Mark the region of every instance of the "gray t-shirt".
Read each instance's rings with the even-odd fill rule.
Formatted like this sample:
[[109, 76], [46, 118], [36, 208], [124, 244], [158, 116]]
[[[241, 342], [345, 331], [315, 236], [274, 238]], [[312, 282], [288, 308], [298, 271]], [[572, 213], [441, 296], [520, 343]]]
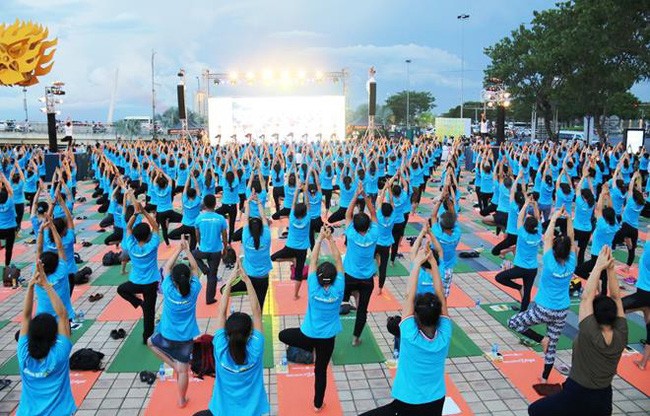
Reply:
[[609, 387], [616, 372], [619, 361], [627, 342], [628, 329], [626, 318], [617, 318], [612, 327], [613, 335], [610, 344], [606, 344], [599, 325], [594, 316], [590, 315], [579, 324], [579, 332], [574, 341], [572, 355], [572, 366], [569, 377], [585, 388], [594, 389], [601, 389]]

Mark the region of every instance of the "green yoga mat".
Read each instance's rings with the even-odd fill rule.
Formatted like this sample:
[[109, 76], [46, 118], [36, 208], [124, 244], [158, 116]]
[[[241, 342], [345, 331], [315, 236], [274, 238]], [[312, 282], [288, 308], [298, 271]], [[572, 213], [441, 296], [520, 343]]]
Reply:
[[[627, 250], [623, 251], [619, 250], [614, 250], [613, 249], [612, 254], [614, 258], [622, 263], [626, 264], [628, 255], [627, 254]], [[642, 251], [636, 250], [636, 251], [633, 264], [638, 264]]]
[[404, 235], [406, 237], [417, 237], [419, 234], [422, 228], [422, 224], [412, 223], [408, 223], [405, 228]]
[[91, 286], [118, 286], [128, 280], [128, 274], [130, 269], [130, 265], [127, 265], [127, 274], [123, 275], [121, 273], [121, 265], [108, 267], [103, 273], [91, 282]]
[[[512, 303], [492, 304], [481, 305], [482, 308], [490, 315], [505, 327], [509, 329], [507, 323], [510, 318], [518, 312], [512, 310], [511, 306], [519, 306], [519, 303], [513, 302]], [[564, 335], [561, 335], [558, 342], [557, 347], [558, 350], [567, 350], [572, 348], [573, 343], [571, 339]], [[531, 327], [534, 331], [542, 335], [546, 334], [546, 325], [541, 324]], [[534, 344], [532, 347], [536, 352], [542, 352], [542, 346], [531, 340], [528, 340]], [[527, 340], [529, 339], [511, 330], [518, 338]], [[507, 310], [497, 310], [503, 306], [507, 307]]]
[[9, 322], [8, 320], [4, 320], [0, 321], [0, 329], [4, 328]]
[[155, 372], [159, 369], [161, 362], [142, 341], [143, 329], [143, 320], [139, 320], [135, 327], [130, 331], [121, 348], [106, 371], [110, 373], [138, 373], [145, 370]]
[[468, 273], [478, 271], [470, 264], [469, 264], [461, 259], [459, 259], [454, 267], [454, 273]]
[[346, 316], [341, 316], [341, 320], [343, 331], [337, 335], [334, 352], [332, 358], [334, 365], [347, 365], [356, 364], [379, 363], [384, 362], [385, 358], [378, 345], [368, 325], [364, 328], [361, 338], [362, 344], [356, 347], [351, 346], [355, 321], [356, 317], [353, 313]]
[[[641, 339], [646, 340], [646, 329], [641, 325], [628, 319], [627, 321], [628, 325], [628, 344], [639, 344]], [[577, 315], [579, 315], [579, 304], [574, 304], [569, 308]]]
[[264, 340], [265, 340], [264, 347], [263, 364], [264, 368], [273, 368], [275, 364], [274, 361], [273, 340], [274, 336], [272, 328], [272, 316], [268, 315], [264, 315], [263, 318]]
[[400, 261], [396, 261], [394, 267], [389, 261], [387, 268], [387, 274], [386, 272], [387, 277], [409, 276], [409, 271]]
[[94, 245], [103, 245], [106, 238], [106, 237], [111, 234], [104, 232], [106, 233], [97, 233], [97, 236], [95, 237], [91, 240], [89, 241]]
[[[18, 360], [15, 354], [12, 358], [0, 367], [0, 375], [16, 375], [20, 374], [19, 369]], [[74, 344], [78, 341], [94, 322], [94, 320], [85, 320], [83, 324], [79, 329], [72, 331], [71, 338], [72, 343]]]
[[449, 350], [448, 357], [450, 358], [474, 356], [480, 356], [484, 353], [456, 323], [452, 321], [452, 338]]

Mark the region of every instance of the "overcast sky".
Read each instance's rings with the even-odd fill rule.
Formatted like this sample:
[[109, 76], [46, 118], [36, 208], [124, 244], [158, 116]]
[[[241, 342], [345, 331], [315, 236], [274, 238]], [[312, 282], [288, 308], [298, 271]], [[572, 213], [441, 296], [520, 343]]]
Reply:
[[[551, 7], [555, 2], [544, 0], [450, 0], [331, 0], [325, 1], [297, 0], [1, 0], [0, 22], [10, 23], [17, 18], [45, 24], [59, 41], [53, 71], [27, 92], [30, 120], [45, 121], [38, 102], [45, 84], [57, 80], [65, 81], [67, 94], [62, 109], [62, 118], [106, 121], [116, 71], [119, 67], [114, 121], [126, 116], [151, 114], [151, 50], [156, 50], [157, 105], [160, 112], [174, 104], [178, 68], [185, 68], [188, 78], [188, 108], [192, 108], [192, 98], [197, 88], [196, 77], [205, 69], [221, 72], [270, 69], [275, 70], [335, 71], [346, 67], [349, 71], [349, 101], [352, 107], [366, 101], [367, 68], [373, 64], [377, 68], [378, 101], [383, 102], [387, 95], [407, 88], [405, 59], [410, 59], [411, 89], [431, 91], [436, 98], [435, 112], [443, 112], [460, 102], [461, 28], [464, 24], [465, 100], [479, 99], [483, 70], [489, 62], [482, 50], [505, 36], [520, 23], [529, 23], [533, 11]], [[24, 119], [22, 92], [19, 88], [0, 87], [0, 118]], [[650, 86], [646, 83], [632, 90], [643, 100], [650, 101]], [[254, 94], [255, 89], [249, 88], [232, 88], [232, 94]], [[456, 19], [462, 12], [471, 17], [462, 23]], [[339, 86], [332, 86], [330, 93], [341, 93]]]

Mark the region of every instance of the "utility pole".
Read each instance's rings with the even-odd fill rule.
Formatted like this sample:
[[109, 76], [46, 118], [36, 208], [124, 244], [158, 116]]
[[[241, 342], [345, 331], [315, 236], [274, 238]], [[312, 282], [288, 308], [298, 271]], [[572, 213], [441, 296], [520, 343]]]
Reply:
[[29, 122], [28, 116], [27, 97], [26, 92], [27, 94], [27, 88], [25, 87], [24, 86], [22, 90], [23, 92], [24, 98], [23, 102], [24, 106], [25, 118], [25, 124], [26, 132], [28, 129], [28, 120]]
[[463, 22], [470, 18], [469, 14], [462, 14], [457, 16], [457, 19], [461, 21], [461, 93], [460, 118], [463, 118], [464, 102], [464, 26]]
[[406, 119], [407, 135], [410, 128], [410, 67], [411, 59], [407, 59], [405, 60], [407, 72], [407, 90], [406, 111]]
[[152, 120], [151, 124], [152, 132], [152, 137], [155, 141], [156, 137], [155, 116], [156, 114], [155, 105], [155, 63], [154, 59], [156, 51], [152, 50], [151, 59], [151, 74], [152, 96]]

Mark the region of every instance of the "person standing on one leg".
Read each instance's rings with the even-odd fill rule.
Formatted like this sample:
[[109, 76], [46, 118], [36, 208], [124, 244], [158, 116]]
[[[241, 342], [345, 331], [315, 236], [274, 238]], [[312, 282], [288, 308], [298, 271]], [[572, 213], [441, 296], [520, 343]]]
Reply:
[[[148, 338], [154, 333], [155, 317], [155, 311], [159, 278], [158, 257], [158, 248], [160, 244], [160, 239], [158, 233], [159, 228], [155, 219], [133, 198], [132, 203], [136, 207], [136, 211], [127, 224], [127, 238], [123, 248], [127, 253], [132, 263], [128, 281], [119, 285], [117, 291], [120, 296], [130, 303], [135, 308], [142, 307], [144, 322], [143, 342], [146, 346]], [[146, 221], [133, 226], [138, 215], [144, 215]], [[135, 295], [141, 294], [142, 298]]]
[[392, 231], [396, 216], [393, 204], [392, 194], [390, 191], [392, 184], [392, 179], [385, 182], [384, 186], [379, 193], [376, 206], [376, 211], [378, 230], [378, 238], [375, 251], [375, 255], [378, 265], [378, 284], [379, 288], [378, 295], [382, 295], [382, 290], [385, 284], [387, 272], [387, 268], [390, 255], [390, 250], [394, 241]]
[[646, 329], [646, 337], [642, 359], [636, 362], [640, 370], [645, 370], [650, 357], [650, 238], [645, 243], [643, 253], [640, 260], [639, 265], [638, 279], [636, 283], [636, 293], [625, 296], [622, 300], [624, 309], [628, 313], [639, 310], [643, 312]]
[[[279, 334], [279, 340], [287, 345], [310, 351], [316, 351], [315, 370], [314, 396], [313, 403], [315, 411], [319, 411], [325, 406], [324, 399], [327, 383], [327, 368], [334, 350], [336, 336], [342, 329], [339, 314], [340, 305], [343, 298], [345, 282], [343, 267], [340, 254], [334, 241], [329, 227], [325, 227], [316, 240], [310, 261], [308, 279], [308, 302], [307, 311], [300, 328], [291, 328], [282, 330]], [[334, 264], [327, 260], [318, 266], [318, 260], [322, 244], [325, 239], [328, 243], [334, 260]]]
[[[198, 249], [193, 252], [194, 256], [202, 273], [207, 276], [206, 299], [206, 304], [208, 305], [216, 303], [217, 273], [221, 259], [222, 250], [228, 247], [228, 225], [225, 218], [216, 212], [215, 213], [216, 199], [213, 194], [208, 194], [203, 199], [204, 210], [198, 216], [195, 221], [196, 240], [198, 244]], [[206, 267], [205, 259], [208, 263]]]

